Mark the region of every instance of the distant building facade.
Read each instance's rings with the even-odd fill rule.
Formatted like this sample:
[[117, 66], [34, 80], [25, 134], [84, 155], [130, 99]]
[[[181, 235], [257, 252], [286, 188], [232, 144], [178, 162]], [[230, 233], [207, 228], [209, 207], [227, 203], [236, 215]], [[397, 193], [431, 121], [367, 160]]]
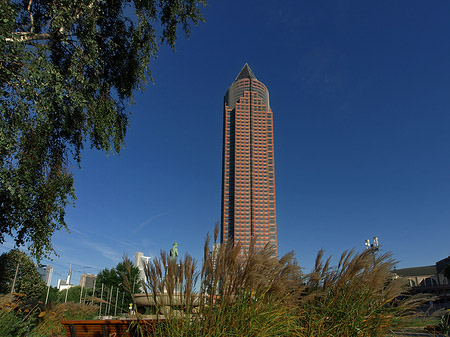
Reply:
[[70, 267], [68, 275], [66, 279], [67, 280], [59, 279], [58, 280], [57, 285], [57, 289], [61, 291], [61, 290], [65, 290], [70, 288], [74, 286], [73, 284], [70, 284], [71, 279], [72, 271], [71, 267]]
[[273, 119], [269, 101], [269, 93], [265, 85], [257, 79], [246, 63], [226, 93], [224, 101], [223, 154], [222, 179], [221, 234], [221, 243], [230, 242], [241, 243], [244, 255], [248, 251], [250, 240], [254, 238], [258, 249], [270, 243], [276, 255], [277, 247], [277, 231], [275, 189]]
[[48, 287], [51, 283], [51, 280], [53, 271], [53, 267], [50, 265], [41, 265], [37, 267], [37, 270], [41, 278], [45, 283]]
[[136, 252], [135, 257], [135, 262], [134, 266], [138, 268], [139, 270], [139, 278], [142, 282], [147, 283], [147, 279], [145, 273], [145, 265], [149, 263], [148, 262], [151, 257], [143, 256], [145, 255], [141, 252]]
[[81, 274], [80, 279], [80, 285], [81, 287], [89, 289], [94, 288], [95, 283], [97, 275], [89, 274], [84, 273], [86, 274]]
[[410, 293], [425, 293], [434, 295], [438, 298], [434, 302], [434, 307], [439, 308], [450, 308], [450, 280], [444, 276], [444, 272], [445, 268], [450, 267], [450, 257], [448, 257], [439, 261], [434, 265], [399, 269], [394, 270], [396, 277], [400, 277], [406, 280], [411, 288]]

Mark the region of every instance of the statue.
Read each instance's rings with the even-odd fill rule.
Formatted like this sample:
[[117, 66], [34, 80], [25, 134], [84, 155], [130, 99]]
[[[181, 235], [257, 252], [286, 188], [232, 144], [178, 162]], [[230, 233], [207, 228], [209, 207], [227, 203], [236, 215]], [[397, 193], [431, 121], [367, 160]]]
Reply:
[[173, 245], [170, 251], [170, 259], [172, 260], [176, 260], [178, 256], [178, 252], [177, 248], [178, 244], [177, 243], [173, 243]]

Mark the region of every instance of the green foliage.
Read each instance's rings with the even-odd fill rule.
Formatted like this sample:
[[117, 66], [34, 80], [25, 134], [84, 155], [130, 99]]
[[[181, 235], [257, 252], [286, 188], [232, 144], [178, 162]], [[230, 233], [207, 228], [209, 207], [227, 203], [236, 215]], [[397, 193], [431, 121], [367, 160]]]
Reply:
[[441, 333], [445, 336], [450, 336], [450, 311], [448, 311], [444, 314], [443, 314], [441, 318], [438, 326]]
[[45, 289], [45, 284], [40, 277], [35, 265], [25, 253], [15, 249], [1, 255], [0, 256], [0, 293], [5, 294], [10, 293], [18, 263], [19, 267], [14, 290], [15, 292], [27, 295], [27, 300], [37, 300], [41, 297]]
[[5, 337], [15, 337], [23, 335], [29, 331], [28, 326], [28, 322], [21, 317], [13, 311], [6, 311], [0, 309], [0, 336]]
[[0, 336], [10, 337], [23, 336], [29, 336], [29, 332], [33, 329], [39, 311], [38, 304], [29, 302], [24, 294], [9, 294], [8, 295], [0, 296]]
[[141, 292], [141, 282], [139, 278], [139, 269], [133, 265], [130, 266], [128, 271], [127, 265], [126, 267], [127, 262], [119, 262], [116, 267], [110, 269], [106, 268], [99, 272], [96, 279], [96, 284], [99, 285], [103, 283], [105, 286], [110, 287], [112, 286], [116, 288], [122, 286], [124, 282], [124, 276], [128, 279], [134, 280], [134, 289], [136, 293]]
[[27, 245], [32, 255], [37, 257], [49, 255], [53, 250], [51, 239], [53, 232], [67, 227], [64, 220], [65, 207], [75, 199], [71, 159], [80, 164], [82, 147], [89, 140], [91, 147], [109, 152], [119, 152], [123, 144], [128, 122], [127, 106], [132, 102], [132, 95], [135, 90], [142, 90], [151, 75], [148, 68], [149, 60], [156, 56], [159, 45], [165, 41], [174, 49], [179, 25], [189, 35], [191, 25], [204, 20], [199, 8], [206, 0], [144, 1], [43, 0], [6, 0], [0, 2], [0, 86], [0, 242], [4, 242], [6, 235], [14, 236], [16, 246]]
[[[47, 302], [50, 303], [54, 303], [58, 302], [58, 295], [59, 291], [56, 287], [50, 286], [50, 288], [48, 292], [48, 297]], [[47, 287], [42, 294], [40, 300], [44, 304], [47, 296]]]
[[64, 328], [60, 321], [67, 320], [73, 320], [94, 319], [99, 310], [97, 306], [69, 302], [67, 303], [61, 303], [47, 307], [47, 309], [40, 314], [39, 320], [36, 326], [28, 336], [31, 337], [51, 337], [64, 336], [65, 334]]
[[[80, 298], [81, 286], [74, 286], [64, 290], [59, 291], [56, 287], [51, 286], [49, 290], [48, 299], [48, 303], [54, 305], [58, 303], [64, 303], [66, 300], [66, 292], [67, 294], [67, 302], [80, 303]], [[83, 292], [81, 298], [82, 303], [92, 302], [92, 295], [93, 289], [89, 289], [83, 288]], [[40, 301], [44, 303], [47, 295], [47, 287], [41, 296]]]
[[[125, 291], [124, 300], [124, 306], [123, 308], [126, 312], [129, 304], [134, 302], [132, 294], [134, 289], [134, 293], [141, 293], [141, 281], [139, 277], [140, 270], [131, 263], [128, 258], [125, 257], [123, 262], [118, 263], [116, 267], [110, 269], [106, 268], [99, 272], [96, 279], [96, 297], [100, 297], [101, 287], [102, 283], [105, 291], [103, 296], [103, 300], [112, 287], [114, 293], [118, 289], [121, 294]], [[122, 297], [120, 297], [120, 305], [122, 302]]]
[[70, 302], [79, 303], [80, 299], [80, 296], [81, 286], [73, 286], [68, 289], [62, 290], [57, 293], [57, 303], [61, 303], [65, 302], [66, 296], [66, 292], [67, 294], [67, 302]]

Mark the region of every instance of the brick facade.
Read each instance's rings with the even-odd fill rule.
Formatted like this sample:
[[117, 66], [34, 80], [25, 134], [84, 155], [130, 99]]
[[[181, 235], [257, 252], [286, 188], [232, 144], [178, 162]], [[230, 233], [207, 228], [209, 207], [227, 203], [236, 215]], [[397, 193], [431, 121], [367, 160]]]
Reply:
[[224, 110], [223, 166], [222, 197], [221, 238], [222, 242], [230, 240], [242, 243], [243, 253], [247, 251], [252, 235], [256, 240], [256, 248], [262, 248], [269, 242], [277, 252], [277, 237], [274, 160], [273, 121], [272, 111], [269, 104], [269, 93], [264, 84], [257, 80], [249, 67], [246, 63], [225, 95]]

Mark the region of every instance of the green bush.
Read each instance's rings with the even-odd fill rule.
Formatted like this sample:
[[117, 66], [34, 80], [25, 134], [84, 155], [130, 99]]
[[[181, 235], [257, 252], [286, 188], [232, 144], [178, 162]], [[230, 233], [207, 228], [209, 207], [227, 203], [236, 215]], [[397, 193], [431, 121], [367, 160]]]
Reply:
[[439, 329], [441, 333], [445, 336], [450, 336], [450, 311], [448, 311], [444, 314], [443, 314], [440, 320], [439, 325]]
[[36, 311], [36, 307], [31, 307], [28, 305], [23, 305], [21, 298], [26, 297], [22, 295], [20, 296], [9, 294], [0, 297], [0, 336], [5, 337], [10, 337], [25, 336], [31, 330], [34, 325]]
[[64, 320], [73, 320], [94, 319], [98, 311], [98, 306], [79, 304], [81, 303], [66, 302], [68, 303], [61, 303], [54, 305], [48, 306], [46, 310], [40, 313], [38, 323], [29, 336], [30, 337], [53, 337], [65, 335], [64, 327], [60, 322]]
[[18, 314], [13, 311], [3, 310], [5, 309], [0, 309], [0, 336], [5, 337], [13, 337], [22, 336], [29, 332], [29, 325], [28, 327], [29, 322], [24, 319], [21, 314]]

